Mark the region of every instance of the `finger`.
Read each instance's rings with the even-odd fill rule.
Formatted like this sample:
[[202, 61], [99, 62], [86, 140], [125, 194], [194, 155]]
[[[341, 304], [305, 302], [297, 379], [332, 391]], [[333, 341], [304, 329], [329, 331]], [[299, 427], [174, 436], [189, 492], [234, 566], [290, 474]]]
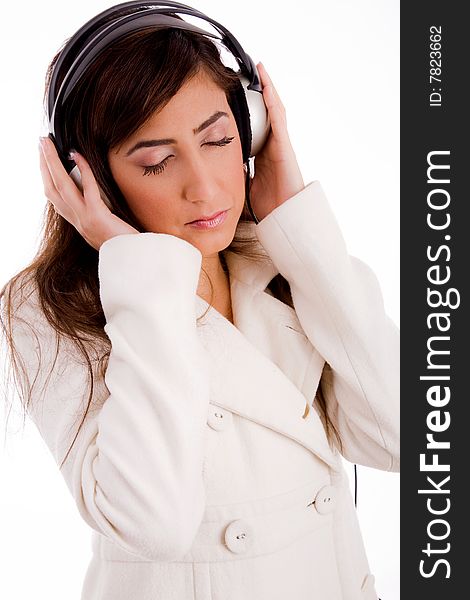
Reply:
[[271, 127], [274, 137], [278, 140], [284, 143], [289, 141], [285, 110], [281, 102], [275, 94], [273, 85], [269, 83], [261, 62], [258, 64], [261, 65], [260, 72], [260, 76], [262, 76], [265, 83], [263, 87], [263, 98], [268, 110]]
[[265, 100], [266, 105], [270, 111], [270, 119], [272, 115], [275, 120], [280, 118], [284, 123], [284, 127], [286, 118], [285, 109], [266, 71], [262, 63], [258, 63], [260, 74], [262, 74], [262, 81], [264, 81], [263, 88], [263, 97]]
[[52, 196], [57, 196], [58, 194], [56, 189], [48, 167], [41, 144], [39, 144], [39, 148], [40, 168], [42, 179], [43, 179], [44, 193], [48, 198]]
[[270, 84], [270, 78], [263, 63], [260, 61], [257, 65], [257, 67], [263, 86], [268, 84], [269, 82]]
[[276, 101], [284, 112], [285, 108], [275, 87], [263, 63], [259, 62], [257, 66], [260, 74], [263, 86], [271, 89], [273, 95]]
[[73, 216], [73, 213], [68, 205], [64, 201], [56, 189], [53, 181], [46, 161], [41, 146], [39, 146], [40, 158], [40, 168], [42, 179], [43, 179], [44, 193], [55, 209], [59, 214], [68, 220]]
[[65, 169], [58, 155], [54, 144], [50, 138], [43, 138], [43, 143], [42, 147], [44, 156], [53, 182], [56, 190], [64, 201], [70, 204], [72, 208], [77, 207], [83, 202], [83, 197], [75, 184]]
[[101, 198], [98, 186], [92, 170], [85, 158], [81, 154], [74, 150], [73, 155], [73, 159], [76, 163], [80, 172], [83, 194], [85, 201], [89, 203], [97, 203], [102, 204], [103, 202]]

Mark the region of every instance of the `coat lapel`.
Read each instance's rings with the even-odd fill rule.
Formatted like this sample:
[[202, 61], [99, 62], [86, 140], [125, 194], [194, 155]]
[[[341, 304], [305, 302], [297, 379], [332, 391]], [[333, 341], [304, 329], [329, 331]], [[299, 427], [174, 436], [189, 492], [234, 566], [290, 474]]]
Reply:
[[[278, 272], [271, 260], [254, 261], [225, 249], [224, 254], [229, 272], [234, 325], [211, 306], [204, 318], [200, 320], [198, 330], [202, 341], [209, 355], [215, 374], [212, 381], [212, 403], [272, 429], [300, 443], [336, 471], [341, 469], [340, 455], [330, 448], [323, 426], [315, 409], [311, 408], [307, 417], [303, 418], [307, 400], [311, 406], [325, 361], [312, 346], [303, 331], [294, 310], [265, 291], [267, 284]], [[208, 310], [208, 302], [196, 295], [196, 308], [198, 317]]]

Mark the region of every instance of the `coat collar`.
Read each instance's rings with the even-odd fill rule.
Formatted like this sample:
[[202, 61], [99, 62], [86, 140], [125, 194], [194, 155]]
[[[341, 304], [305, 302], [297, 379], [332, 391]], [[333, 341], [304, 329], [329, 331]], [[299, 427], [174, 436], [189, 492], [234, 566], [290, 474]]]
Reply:
[[238, 254], [228, 249], [223, 251], [231, 279], [236, 279], [243, 282], [255, 290], [263, 291], [274, 276], [279, 272], [261, 243], [257, 239], [256, 229], [257, 225], [253, 222], [241, 222], [237, 228], [237, 237], [245, 239], [249, 238], [255, 240], [255, 248], [264, 258], [260, 260], [253, 260], [243, 255]]
[[[322, 423], [315, 409], [311, 407], [307, 418], [303, 418], [306, 402], [305, 389], [314, 395], [325, 361], [312, 346], [304, 334], [294, 310], [265, 291], [267, 284], [279, 272], [260, 243], [257, 248], [267, 258], [256, 261], [228, 250], [224, 251], [229, 274], [234, 325], [200, 296], [196, 296], [197, 317], [207, 313], [199, 322], [198, 331], [210, 357], [212, 371], [215, 375], [212, 382], [212, 403], [272, 429], [291, 438], [304, 446], [336, 471], [341, 470], [339, 454], [330, 448]], [[256, 223], [244, 228], [244, 235], [255, 235]]]

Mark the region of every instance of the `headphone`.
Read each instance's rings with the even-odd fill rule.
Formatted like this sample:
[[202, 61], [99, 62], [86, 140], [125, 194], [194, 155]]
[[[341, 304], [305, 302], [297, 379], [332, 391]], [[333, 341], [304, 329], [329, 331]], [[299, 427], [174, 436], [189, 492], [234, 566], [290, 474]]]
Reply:
[[[74, 161], [69, 158], [62, 129], [62, 118], [63, 106], [78, 82], [99, 54], [112, 43], [130, 32], [148, 28], [152, 30], [174, 28], [196, 32], [208, 37], [217, 47], [217, 42], [227, 49], [235, 59], [240, 69], [237, 73], [238, 79], [235, 91], [231, 93], [228, 101], [235, 118], [240, 136], [243, 160], [246, 165], [246, 199], [250, 213], [256, 223], [259, 222], [251, 207], [249, 196], [250, 168], [250, 157], [254, 157], [261, 149], [267, 140], [270, 129], [270, 121], [263, 97], [259, 74], [253, 61], [233, 35], [222, 25], [196, 9], [180, 3], [168, 1], [153, 3], [138, 1], [131, 1], [118, 4], [98, 14], [83, 25], [67, 42], [61, 52], [52, 72], [46, 102], [49, 137], [53, 141], [62, 164], [77, 185], [82, 190], [80, 171]], [[176, 12], [207, 21], [218, 32], [221, 37], [175, 16]], [[102, 199], [111, 210], [111, 204], [100, 187]]]

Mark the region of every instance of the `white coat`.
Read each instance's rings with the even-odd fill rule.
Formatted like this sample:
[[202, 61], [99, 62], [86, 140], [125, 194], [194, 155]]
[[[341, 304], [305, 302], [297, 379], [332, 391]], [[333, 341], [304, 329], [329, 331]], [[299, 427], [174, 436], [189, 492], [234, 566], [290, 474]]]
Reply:
[[[93, 405], [62, 473], [83, 519], [92, 527], [92, 557], [83, 583], [82, 600], [374, 600], [377, 596], [339, 450], [329, 444], [314, 401], [322, 370], [328, 411], [341, 436], [346, 460], [386, 471], [399, 471], [399, 332], [386, 313], [377, 277], [365, 263], [347, 253], [345, 242], [319, 182], [314, 180], [260, 221], [249, 225], [269, 260], [257, 264], [226, 249], [234, 325], [212, 307], [199, 325], [196, 320], [209, 306], [196, 292], [202, 257], [195, 246], [173, 235], [150, 233], [119, 235], [105, 242], [99, 250], [100, 294], [112, 349], [105, 379], [96, 380]], [[39, 398], [50, 364], [41, 371], [30, 415], [59, 465], [75, 434], [88, 400], [87, 370], [71, 347], [62, 350], [43, 396]], [[19, 314], [34, 321], [44, 360], [55, 355], [54, 337], [32, 297]], [[14, 339], [34, 379], [37, 345], [28, 330], [18, 326]], [[273, 297], [265, 287], [278, 271], [290, 282], [295, 310]]]

